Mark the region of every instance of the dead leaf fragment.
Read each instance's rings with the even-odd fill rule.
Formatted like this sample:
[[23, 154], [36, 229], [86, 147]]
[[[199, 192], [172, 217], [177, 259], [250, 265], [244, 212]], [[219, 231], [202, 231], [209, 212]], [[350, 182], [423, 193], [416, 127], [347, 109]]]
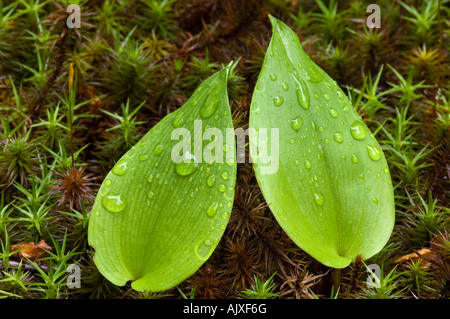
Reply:
[[19, 259], [24, 259], [24, 258], [28, 259], [32, 261], [38, 261], [43, 258], [48, 257], [47, 250], [51, 251], [53, 249], [42, 239], [37, 245], [32, 242], [28, 242], [22, 243], [15, 245], [10, 246], [10, 252], [19, 251], [12, 256], [13, 257]]
[[422, 249], [418, 251], [398, 258], [394, 260], [394, 263], [401, 263], [410, 261], [411, 262], [416, 262], [420, 261], [421, 265], [421, 268], [428, 269], [431, 265], [431, 264], [430, 260], [434, 260], [437, 258], [436, 253], [428, 248], [422, 248]]

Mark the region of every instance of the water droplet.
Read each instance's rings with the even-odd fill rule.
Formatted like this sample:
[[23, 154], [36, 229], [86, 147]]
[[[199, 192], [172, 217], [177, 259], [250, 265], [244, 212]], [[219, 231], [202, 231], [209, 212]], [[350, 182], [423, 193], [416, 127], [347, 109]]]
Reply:
[[189, 160], [189, 162], [184, 161], [176, 164], [176, 171], [178, 175], [182, 176], [186, 176], [190, 175], [195, 172], [199, 164], [195, 162], [195, 156], [192, 154], [188, 152], [187, 151], [184, 155], [184, 160]]
[[142, 162], [148, 160], [149, 158], [150, 157], [146, 154], [140, 154], [138, 158], [140, 159], [138, 160]]
[[[211, 240], [210, 239], [206, 239], [208, 240], [204, 240], [206, 241], [204, 242], [206, 246], [211, 246], [212, 244]], [[214, 230], [214, 226], [212, 226], [212, 230]]]
[[381, 152], [375, 147], [368, 145], [367, 148], [369, 157], [374, 161], [376, 161], [380, 160], [381, 156]]
[[302, 127], [303, 123], [303, 121], [301, 117], [298, 116], [292, 120], [291, 121], [291, 128], [292, 128], [297, 131]]
[[147, 179], [150, 184], [153, 180], [153, 176], [154, 175], [150, 174]]
[[345, 96], [341, 93], [342, 92], [338, 90], [336, 91], [338, 98], [338, 99], [342, 100], [344, 97]]
[[324, 141], [326, 144], [329, 144], [330, 142], [328, 138], [325, 138]]
[[295, 160], [294, 164], [297, 166], [301, 163], [297, 160]]
[[222, 178], [225, 180], [227, 180], [229, 177], [229, 175], [225, 170], [222, 174]]
[[372, 201], [376, 204], [378, 204], [378, 199], [376, 197], [372, 197]]
[[356, 155], [352, 155], [352, 159], [351, 157], [353, 163], [357, 163], [359, 160], [359, 159]]
[[350, 127], [351, 134], [355, 140], [363, 140], [366, 136], [366, 131], [363, 124], [359, 121], [355, 121]]
[[297, 89], [296, 90], [297, 99], [299, 104], [303, 109], [308, 110], [310, 106], [310, 96], [307, 88], [306, 85], [303, 80], [299, 80], [299, 85]]
[[336, 132], [334, 135], [334, 140], [339, 143], [342, 143], [344, 139], [344, 137], [342, 133], [340, 132]]
[[150, 190], [147, 194], [148, 198], [152, 199], [153, 198], [155, 194], [151, 191]]
[[125, 209], [127, 204], [124, 198], [119, 194], [115, 194], [107, 192], [102, 198], [102, 203], [103, 207], [109, 211], [109, 212], [116, 213], [121, 211]]
[[325, 99], [325, 100], [329, 100], [330, 99], [330, 95], [328, 93], [324, 93], [323, 95]]
[[289, 89], [289, 87], [287, 83], [285, 82], [283, 82], [282, 87], [284, 91], [288, 91]]
[[179, 128], [180, 127], [184, 124], [184, 120], [185, 116], [184, 111], [179, 109], [179, 110], [176, 111], [177, 113], [173, 121], [173, 125], [175, 128]]
[[272, 81], [276, 81], [277, 79], [277, 75], [274, 73], [272, 73], [270, 74], [270, 78]]
[[214, 174], [211, 174], [207, 179], [207, 184], [209, 187], [213, 187], [215, 183], [215, 180], [216, 178]]
[[256, 90], [258, 91], [262, 91], [260, 92], [264, 91], [264, 85], [260, 80], [256, 85]]
[[199, 114], [201, 118], [205, 119], [211, 117], [217, 110], [219, 104], [215, 96], [213, 95], [209, 95], [207, 99], [201, 107], [199, 111]]
[[198, 258], [202, 260], [206, 260], [211, 253], [214, 246], [211, 245], [209, 240], [205, 240], [198, 243], [195, 249], [195, 251], [197, 255]]
[[125, 175], [126, 172], [128, 167], [128, 164], [126, 159], [121, 159], [121, 160], [117, 162], [115, 166], [113, 167], [112, 172], [117, 175], [121, 176]]
[[153, 156], [157, 156], [161, 154], [164, 148], [165, 147], [161, 144], [159, 144], [155, 146], [153, 154], [155, 155]]
[[333, 118], [337, 118], [338, 117], [338, 113], [336, 109], [332, 108], [329, 109], [329, 113]]
[[111, 180], [110, 179], [106, 179], [104, 182], [104, 185], [108, 187], [111, 185]]
[[315, 203], [319, 206], [323, 206], [324, 202], [324, 199], [322, 195], [318, 193], [314, 193], [314, 197]]
[[307, 169], [311, 169], [312, 165], [310, 161], [308, 160], [305, 161], [305, 166]]
[[278, 107], [282, 105], [284, 101], [284, 98], [281, 96], [277, 96], [275, 97], [274, 97], [273, 101], [274, 105]]
[[209, 218], [210, 217], [214, 217], [216, 215], [218, 207], [218, 202], [214, 202], [210, 204], [207, 208], [206, 212]]
[[229, 199], [233, 199], [235, 194], [234, 192], [234, 188], [230, 188], [226, 191], [225, 196], [225, 197]]
[[389, 169], [387, 168], [385, 168], [384, 171], [384, 173], [388, 174], [389, 173]]
[[294, 144], [295, 142], [295, 141], [292, 137], [289, 141], [290, 144]]
[[224, 220], [228, 220], [230, 216], [230, 213], [226, 212], [223, 212], [221, 216], [222, 219]]
[[222, 184], [221, 183], [218, 187], [218, 190], [223, 193], [226, 191], [226, 186]]
[[307, 77], [310, 82], [315, 83], [321, 82], [323, 80], [323, 76], [322, 75], [316, 66], [311, 65], [311, 66], [307, 68]]

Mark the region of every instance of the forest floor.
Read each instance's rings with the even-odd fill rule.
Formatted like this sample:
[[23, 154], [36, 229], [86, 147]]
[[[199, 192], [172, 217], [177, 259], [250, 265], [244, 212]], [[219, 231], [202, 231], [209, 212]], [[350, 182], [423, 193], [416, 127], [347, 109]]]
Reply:
[[[192, 296], [196, 298], [408, 298], [437, 299], [450, 297], [450, 211], [449, 206], [450, 154], [449, 59], [450, 13], [448, 1], [379, 1], [381, 28], [367, 28], [368, 3], [364, 1], [236, 0], [205, 0], [77, 1], [81, 9], [81, 28], [68, 28], [65, 1], [31, 0], [5, 1], [0, 3], [0, 298], [180, 298]], [[382, 146], [390, 168], [396, 203], [396, 222], [392, 236], [383, 250], [365, 263], [378, 265], [382, 272], [379, 288], [366, 285], [368, 273], [363, 262], [358, 259], [342, 271], [339, 292], [332, 291], [334, 270], [319, 263], [295, 245], [279, 226], [263, 198], [250, 163], [239, 163], [233, 210], [225, 233], [211, 257], [197, 272], [177, 287], [161, 293], [143, 293], [132, 290], [130, 285], [117, 287], [101, 276], [93, 261], [93, 251], [87, 241], [89, 214], [99, 186], [118, 159], [163, 117], [182, 106], [201, 82], [233, 60], [238, 61], [230, 76], [228, 87], [234, 127], [248, 128], [250, 101], [271, 35], [269, 13], [296, 30], [307, 54], [339, 84]], [[81, 288], [68, 286], [67, 266], [77, 264], [81, 271]], [[76, 74], [76, 100], [71, 111], [68, 93], [70, 63]], [[29, 247], [19, 253], [11, 253], [11, 248]]]

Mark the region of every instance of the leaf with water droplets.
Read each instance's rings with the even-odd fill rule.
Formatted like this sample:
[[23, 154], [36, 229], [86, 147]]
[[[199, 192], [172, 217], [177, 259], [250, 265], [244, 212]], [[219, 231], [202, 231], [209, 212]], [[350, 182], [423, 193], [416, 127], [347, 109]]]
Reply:
[[[95, 250], [94, 260], [101, 273], [115, 285], [123, 285], [131, 279], [134, 290], [162, 291], [177, 285], [195, 272], [213, 252], [226, 227], [232, 208], [236, 175], [235, 140], [227, 93], [227, 79], [229, 66], [202, 83], [185, 105], [168, 115], [157, 124], [117, 162], [102, 184], [93, 207], [89, 225], [89, 243]], [[227, 138], [227, 129], [232, 131], [231, 138]]]
[[[394, 222], [394, 197], [386, 160], [378, 143], [343, 92], [331, 78], [311, 60], [303, 50], [297, 35], [283, 23], [271, 17], [273, 32], [271, 41], [266, 55], [253, 96], [250, 115], [250, 129], [267, 130], [278, 129], [278, 135], [272, 136], [268, 130], [265, 139], [258, 134], [250, 135], [251, 150], [256, 176], [265, 199], [281, 226], [296, 244], [325, 265], [338, 268], [346, 267], [358, 254], [367, 259], [380, 251], [390, 237]], [[269, 167], [273, 162], [264, 162], [258, 153], [269, 154], [274, 143], [278, 143], [279, 161], [276, 173], [264, 173], [263, 169]], [[269, 148], [264, 151], [265, 144]]]

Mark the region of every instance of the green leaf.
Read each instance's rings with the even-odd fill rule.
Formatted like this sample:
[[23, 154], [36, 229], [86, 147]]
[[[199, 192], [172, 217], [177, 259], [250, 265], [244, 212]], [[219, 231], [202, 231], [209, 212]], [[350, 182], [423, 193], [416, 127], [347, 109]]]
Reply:
[[[132, 287], [137, 290], [163, 291], [177, 285], [195, 272], [212, 254], [226, 227], [233, 203], [236, 175], [235, 142], [230, 109], [228, 104], [227, 87], [228, 66], [215, 74], [201, 84], [184, 106], [167, 116], [156, 125], [118, 161], [101, 186], [92, 209], [89, 226], [89, 242], [95, 249], [94, 260], [100, 272], [115, 285], [124, 285], [128, 280], [132, 280]], [[231, 138], [225, 135], [231, 130]]]
[[[252, 99], [250, 119], [250, 129], [258, 130], [255, 136], [250, 133], [251, 151], [256, 176], [265, 199], [278, 222], [292, 240], [301, 248], [323, 264], [337, 268], [344, 268], [358, 255], [368, 258], [379, 252], [389, 239], [394, 223], [394, 199], [388, 166], [380, 146], [342, 91], [334, 81], [310, 59], [304, 51], [296, 34], [283, 23], [272, 17], [273, 33]], [[260, 154], [266, 143], [279, 152], [279, 166]], [[267, 138], [257, 133], [268, 129]], [[278, 136], [268, 133], [278, 129]]]

